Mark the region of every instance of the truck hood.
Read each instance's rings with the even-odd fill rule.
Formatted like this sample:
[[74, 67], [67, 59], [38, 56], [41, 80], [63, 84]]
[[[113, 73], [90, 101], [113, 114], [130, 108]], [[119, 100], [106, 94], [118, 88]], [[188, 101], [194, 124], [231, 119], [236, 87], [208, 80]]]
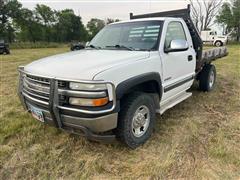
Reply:
[[27, 72], [39, 75], [61, 78], [85, 80], [92, 80], [96, 74], [105, 70], [121, 64], [127, 63], [130, 61], [135, 61], [147, 58], [149, 57], [150, 53], [146, 51], [136, 51], [114, 50], [79, 50], [81, 51], [76, 51], [62, 54], [48, 57], [33, 62], [24, 67], [24, 70]]

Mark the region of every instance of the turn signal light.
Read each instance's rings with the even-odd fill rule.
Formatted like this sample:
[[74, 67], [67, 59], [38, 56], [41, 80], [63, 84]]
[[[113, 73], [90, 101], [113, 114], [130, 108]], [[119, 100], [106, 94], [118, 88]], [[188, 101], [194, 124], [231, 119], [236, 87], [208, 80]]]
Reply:
[[106, 96], [105, 98], [95, 99], [93, 99], [93, 102], [94, 106], [98, 107], [96, 106], [102, 106], [107, 104], [108, 103], [108, 99]]
[[80, 98], [70, 97], [69, 100], [69, 104], [73, 105], [82, 106], [97, 107], [106, 105], [109, 101], [108, 97], [100, 98], [96, 99], [92, 99]]

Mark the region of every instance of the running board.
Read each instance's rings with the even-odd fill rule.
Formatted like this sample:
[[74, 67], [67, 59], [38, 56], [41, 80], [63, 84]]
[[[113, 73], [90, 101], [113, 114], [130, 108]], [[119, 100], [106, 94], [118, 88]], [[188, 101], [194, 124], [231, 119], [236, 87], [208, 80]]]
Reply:
[[183, 92], [185, 93], [182, 93], [178, 96], [169, 101], [164, 104], [160, 106], [160, 109], [157, 109], [156, 113], [162, 114], [167, 110], [171, 108], [181, 102], [185, 100], [191, 96], [192, 96], [192, 93], [187, 92]]

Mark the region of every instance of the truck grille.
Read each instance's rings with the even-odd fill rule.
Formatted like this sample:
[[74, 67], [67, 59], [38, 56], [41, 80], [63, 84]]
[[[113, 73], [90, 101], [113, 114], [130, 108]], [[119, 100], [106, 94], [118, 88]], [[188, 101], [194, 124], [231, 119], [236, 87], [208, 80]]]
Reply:
[[43, 101], [47, 103], [49, 102], [50, 90], [50, 79], [46, 78], [39, 77], [28, 75], [24, 75], [23, 78], [23, 92], [29, 96], [35, 99], [37, 99], [41, 101]]
[[[69, 85], [71, 81], [66, 79], [58, 79], [54, 77], [39, 76], [25, 72], [23, 67], [19, 67], [19, 75], [18, 94], [23, 105], [24, 105], [25, 109], [29, 109], [28, 104], [39, 108], [43, 110], [49, 114], [51, 114], [51, 117], [57, 116], [55, 118], [58, 122], [58, 114], [62, 111], [66, 111], [62, 114], [72, 112], [86, 114], [92, 114], [105, 113], [113, 111], [116, 106], [115, 88], [113, 84], [104, 82], [105, 83], [112, 87], [112, 100], [109, 105], [104, 106], [104, 109], [100, 109], [87, 108], [79, 106], [80, 107], [74, 107], [69, 105], [69, 97], [76, 97], [76, 98], [80, 97], [84, 98], [84, 97], [88, 98], [92, 96], [95, 97], [99, 96], [99, 91], [90, 91], [92, 92], [81, 90], [75, 91], [71, 90]], [[99, 84], [99, 82], [85, 81], [76, 81], [76, 80], [72, 82], [95, 84]], [[106, 90], [104, 90], [104, 94], [108, 95], [110, 93]], [[59, 109], [60, 111], [56, 111]]]

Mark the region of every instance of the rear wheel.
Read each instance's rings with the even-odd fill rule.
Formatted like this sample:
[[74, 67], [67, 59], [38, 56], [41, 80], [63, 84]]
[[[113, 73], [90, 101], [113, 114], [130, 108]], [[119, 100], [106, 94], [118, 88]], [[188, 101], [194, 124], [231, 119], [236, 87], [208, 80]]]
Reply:
[[199, 80], [199, 86], [200, 90], [205, 91], [209, 91], [213, 90], [214, 86], [215, 86], [216, 76], [216, 70], [214, 65], [208, 64], [209, 65], [205, 65], [200, 73]]
[[153, 98], [149, 95], [144, 93], [135, 93], [129, 95], [122, 100], [121, 105], [121, 110], [119, 114], [118, 125], [116, 132], [117, 137], [128, 146], [133, 149], [134, 149], [143, 144], [149, 139], [153, 131], [153, 130], [155, 123], [156, 116], [155, 111], [155, 107]]

